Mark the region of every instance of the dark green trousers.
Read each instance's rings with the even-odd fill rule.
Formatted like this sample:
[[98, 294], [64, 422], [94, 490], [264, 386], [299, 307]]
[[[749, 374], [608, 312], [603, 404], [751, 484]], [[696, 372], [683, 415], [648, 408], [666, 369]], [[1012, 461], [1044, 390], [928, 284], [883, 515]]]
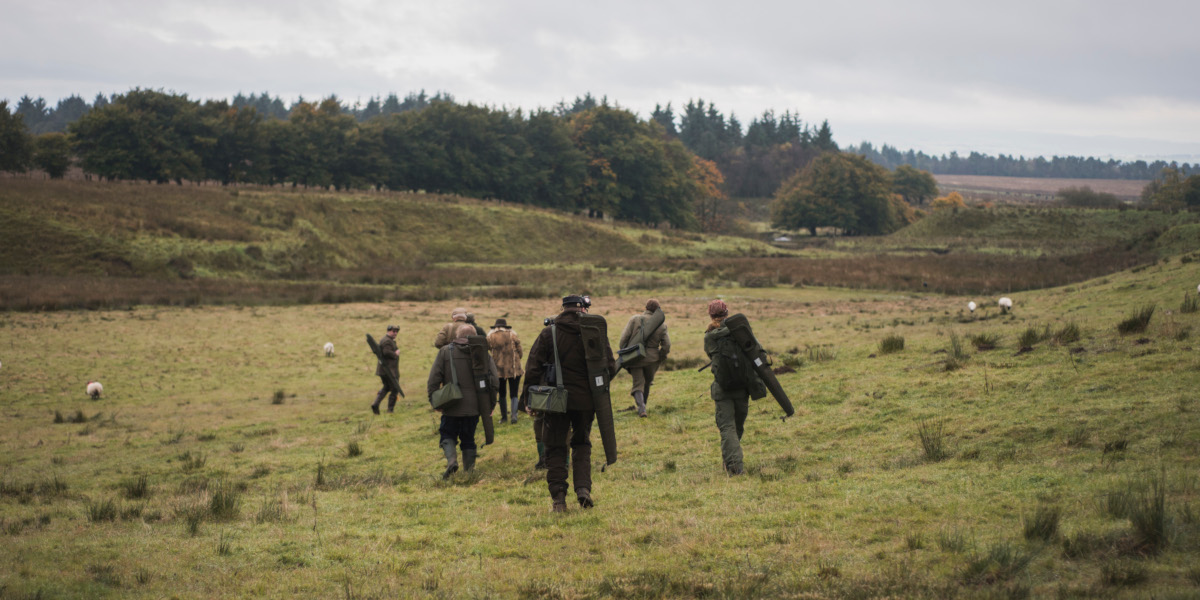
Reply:
[[743, 466], [743, 457], [740, 440], [744, 431], [744, 424], [748, 414], [749, 394], [747, 390], [724, 390], [714, 382], [711, 386], [710, 391], [715, 404], [715, 420], [720, 433], [722, 457], [726, 469], [741, 470]]

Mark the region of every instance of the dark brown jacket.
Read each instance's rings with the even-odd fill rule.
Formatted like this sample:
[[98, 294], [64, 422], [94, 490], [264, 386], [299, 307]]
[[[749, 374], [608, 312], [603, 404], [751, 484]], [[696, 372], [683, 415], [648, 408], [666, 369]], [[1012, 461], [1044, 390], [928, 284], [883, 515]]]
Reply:
[[[480, 394], [487, 396], [488, 391], [478, 389], [472, 371], [472, 362], [468, 345], [452, 342], [441, 349], [434, 361], [427, 382], [427, 397], [431, 397], [432, 393], [441, 387], [452, 382], [452, 375], [449, 363], [449, 357], [453, 357], [458, 383], [463, 395], [462, 399], [444, 406], [442, 415], [455, 417], [480, 415], [480, 404], [489, 405], [480, 401]], [[498, 387], [499, 382], [494, 362], [488, 357], [488, 385]]]
[[[565, 311], [554, 319], [557, 332], [557, 343], [564, 386], [568, 392], [568, 410], [595, 410], [592, 395], [584, 347], [581, 336], [579, 312]], [[546, 364], [553, 362], [554, 346], [550, 336], [551, 328], [546, 326], [532, 344], [525, 368], [525, 379], [522, 391], [522, 398], [526, 398], [526, 391], [530, 385], [541, 385], [547, 370]], [[606, 340], [604, 350], [609, 378], [615, 370], [615, 361], [611, 348]], [[552, 377], [553, 367], [549, 366]]]
[[385, 334], [380, 340], [378, 344], [382, 360], [377, 364], [376, 375], [383, 376], [385, 367], [394, 377], [399, 378], [398, 363], [398, 352], [396, 340], [391, 336]]

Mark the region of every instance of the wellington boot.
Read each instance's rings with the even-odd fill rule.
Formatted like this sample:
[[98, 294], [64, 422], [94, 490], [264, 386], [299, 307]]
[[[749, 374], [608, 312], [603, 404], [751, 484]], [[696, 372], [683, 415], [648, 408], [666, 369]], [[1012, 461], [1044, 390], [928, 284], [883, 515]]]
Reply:
[[594, 502], [590, 495], [590, 490], [581, 488], [576, 490], [577, 500], [582, 508], [586, 509], [594, 507]]
[[459, 467], [457, 460], [456, 446], [453, 440], [442, 440], [441, 445], [447, 462], [447, 466], [442, 476], [443, 479], [449, 479], [451, 475], [457, 471]]
[[635, 391], [633, 395], [639, 416], [645, 418], [643, 417], [647, 417], [646, 405], [643, 393], [640, 391]]
[[473, 449], [463, 449], [462, 454], [463, 470], [469, 472], [473, 470], [476, 462], [477, 451]]
[[388, 403], [387, 410], [388, 413], [392, 413], [394, 412], [394, 408], [396, 404], [396, 400], [394, 399], [389, 399]]
[[370, 408], [375, 415], [379, 415], [380, 414], [379, 405], [377, 404], [372, 404]]

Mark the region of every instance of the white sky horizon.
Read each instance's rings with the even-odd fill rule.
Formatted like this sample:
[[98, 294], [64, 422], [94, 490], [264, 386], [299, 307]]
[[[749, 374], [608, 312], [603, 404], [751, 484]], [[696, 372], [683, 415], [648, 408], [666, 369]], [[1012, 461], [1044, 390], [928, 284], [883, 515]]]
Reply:
[[1200, 45], [1190, 28], [1200, 20], [1200, 3], [1156, 0], [1135, 4], [1105, 0], [1012, 1], [1003, 5], [967, 5], [941, 0], [911, 0], [905, 3], [746, 2], [735, 6], [706, 1], [641, 3], [617, 0], [598, 7], [527, 1], [448, 0], [434, 5], [410, 1], [214, 0], [201, 4], [179, 0], [43, 0], [34, 4], [2, 0], [6, 4], [0, 28], [0, 98], [14, 104], [21, 96], [44, 97], [50, 105], [74, 93], [90, 102], [97, 93], [121, 93], [136, 87], [168, 90], [205, 100], [266, 91], [288, 102], [336, 95], [347, 103], [393, 93], [446, 91], [462, 102], [528, 109], [547, 108], [590, 92], [648, 118], [655, 105], [671, 102], [677, 113], [691, 99], [703, 99], [746, 125], [765, 110], [792, 111], [811, 126], [827, 119], [840, 146], [866, 141], [939, 155], [952, 151], [1021, 156], [1088, 156], [1123, 159], [1200, 161]]

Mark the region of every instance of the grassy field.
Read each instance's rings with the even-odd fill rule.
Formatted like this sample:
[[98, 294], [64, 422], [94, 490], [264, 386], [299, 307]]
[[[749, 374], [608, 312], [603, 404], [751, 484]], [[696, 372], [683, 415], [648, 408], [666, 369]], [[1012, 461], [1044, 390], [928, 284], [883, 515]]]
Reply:
[[753, 239], [657, 229], [574, 216], [540, 209], [453, 197], [403, 193], [339, 193], [270, 188], [234, 188], [69, 181], [54, 182], [0, 178], [0, 310], [117, 309], [146, 304], [184, 306], [220, 304], [246, 305], [448, 300], [456, 297], [550, 299], [566, 288], [610, 296], [671, 287], [765, 287], [814, 285], [952, 293], [1002, 293], [1078, 282], [1200, 248], [1196, 215], [1130, 210], [1082, 210], [1012, 207], [937, 212], [894, 235], [872, 238], [799, 238], [788, 248]]
[[[432, 339], [456, 302], [400, 302], [280, 307], [144, 307], [119, 311], [0, 313], [0, 537], [0, 598], [64, 597], [616, 598], [1127, 597], [1194, 598], [1200, 593], [1200, 479], [1198, 312], [1183, 312], [1183, 295], [1200, 281], [1200, 263], [1175, 259], [1070, 286], [1015, 294], [1013, 314], [999, 315], [994, 298], [810, 288], [655, 289], [669, 317], [675, 366], [699, 363], [707, 301], [717, 294], [749, 317], [774, 359], [799, 414], [784, 423], [771, 399], [754, 402], [743, 442], [749, 475], [728, 479], [722, 471], [707, 374], [688, 368], [664, 372], [650, 398], [650, 419], [622, 409], [616, 416], [621, 461], [595, 477], [596, 509], [552, 516], [528, 421], [499, 427], [497, 443], [484, 449], [476, 471], [442, 482], [435, 419], [422, 397], [423, 380], [433, 356]], [[362, 334], [380, 335], [388, 322], [401, 322], [402, 384], [409, 396], [393, 415], [372, 416], [366, 408], [379, 384]], [[547, 299], [482, 299], [470, 305], [483, 324], [504, 315], [528, 343], [556, 305]], [[640, 293], [595, 298], [615, 330], [646, 298]], [[1149, 304], [1157, 307], [1144, 332], [1120, 335], [1116, 325]], [[104, 382], [105, 398], [94, 402], [83, 395], [89, 378]], [[903, 350], [884, 354], [881, 341], [902, 336]], [[619, 408], [630, 380], [624, 374], [613, 385]], [[333, 359], [320, 352], [326, 340], [338, 346]], [[969, 299], [985, 306], [974, 316], [964, 310]]]

